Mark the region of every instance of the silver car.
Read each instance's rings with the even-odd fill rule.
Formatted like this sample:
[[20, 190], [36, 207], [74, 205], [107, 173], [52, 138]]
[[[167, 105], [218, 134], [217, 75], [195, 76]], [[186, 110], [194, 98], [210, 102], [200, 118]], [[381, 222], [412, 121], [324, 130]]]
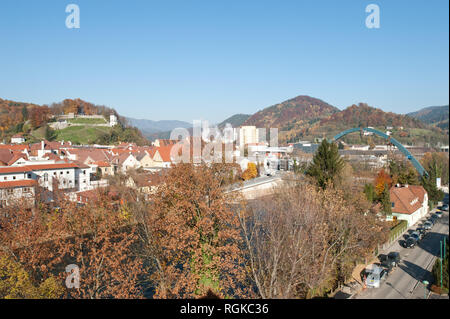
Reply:
[[430, 221], [426, 221], [423, 225], [423, 227], [425, 230], [429, 230], [432, 229], [433, 225]]

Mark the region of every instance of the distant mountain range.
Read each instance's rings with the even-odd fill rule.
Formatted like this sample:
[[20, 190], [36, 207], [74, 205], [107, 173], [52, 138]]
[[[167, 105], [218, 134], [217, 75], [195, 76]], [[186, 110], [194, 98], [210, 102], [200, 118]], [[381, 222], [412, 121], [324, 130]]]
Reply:
[[440, 128], [444, 130], [449, 130], [449, 105], [445, 105], [443, 106], [437, 106], [425, 107], [418, 111], [406, 114], [407, 116], [415, 118], [423, 122]]
[[[250, 116], [242, 125], [252, 125], [263, 128], [278, 128], [280, 143], [295, 142], [299, 140], [313, 140], [318, 137], [325, 137], [329, 138], [346, 129], [357, 127], [375, 127], [385, 132], [389, 126], [393, 137], [407, 144], [435, 144], [439, 142], [448, 144], [448, 130], [441, 126], [446, 121], [448, 128], [448, 106], [446, 116], [439, 108], [439, 115], [434, 114], [438, 111], [434, 109], [429, 112], [425, 112], [429, 117], [433, 116], [440, 120], [439, 125], [430, 124], [420, 118], [388, 112], [370, 106], [364, 103], [353, 105], [341, 110], [319, 99], [303, 95], [263, 109]], [[358, 143], [366, 143], [365, 138], [353, 133], [344, 138], [347, 142]]]
[[[438, 143], [448, 144], [449, 132], [448, 128], [449, 116], [449, 105], [428, 107], [405, 115], [388, 112], [370, 106], [364, 103], [353, 105], [341, 110], [319, 99], [308, 96], [302, 95], [265, 108], [252, 115], [246, 114], [236, 114], [217, 124], [219, 128], [224, 128], [226, 123], [230, 123], [234, 127], [246, 125], [253, 125], [260, 128], [279, 128], [279, 143], [294, 142], [301, 140], [313, 140], [319, 137], [332, 137], [336, 134], [348, 128], [369, 126], [384, 130], [388, 127], [394, 137], [404, 144], [434, 145]], [[61, 103], [54, 104], [50, 107], [5, 100], [0, 100], [0, 128], [4, 134], [10, 135], [20, 132], [31, 132], [25, 119], [31, 118], [35, 122], [41, 118], [36, 115], [42, 115], [42, 123], [33, 124], [33, 129], [46, 124], [48, 113], [66, 113], [73, 108], [85, 112], [89, 111], [95, 114], [109, 114], [116, 111], [104, 106], [96, 106], [80, 100], [65, 100]], [[150, 140], [158, 138], [169, 138], [171, 131], [175, 128], [185, 128], [192, 131], [192, 124], [184, 121], [170, 120], [155, 121], [151, 120], [131, 118], [124, 119], [131, 126], [137, 128], [134, 140], [140, 140], [139, 131]], [[356, 133], [343, 138], [350, 143], [367, 143], [366, 138]], [[119, 116], [121, 123], [123, 118]]]
[[130, 125], [136, 127], [146, 136], [151, 136], [158, 133], [162, 133], [169, 132], [176, 128], [188, 128], [192, 127], [192, 123], [182, 121], [174, 120], [164, 120], [156, 121], [144, 119], [139, 119], [131, 118], [127, 117], [126, 119]]
[[218, 124], [218, 128], [221, 129], [222, 129], [226, 126], [225, 125], [229, 123], [233, 128], [241, 126], [246, 120], [247, 120], [252, 116], [248, 114], [236, 114], [230, 117]]

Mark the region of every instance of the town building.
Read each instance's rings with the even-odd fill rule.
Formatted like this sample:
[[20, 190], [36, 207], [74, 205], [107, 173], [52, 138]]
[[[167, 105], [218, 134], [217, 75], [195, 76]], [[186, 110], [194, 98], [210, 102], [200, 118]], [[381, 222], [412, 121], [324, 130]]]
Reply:
[[409, 226], [413, 225], [428, 213], [428, 195], [426, 191], [422, 186], [414, 185], [398, 185], [398, 184], [390, 188], [390, 195], [392, 211], [392, 216], [400, 220], [406, 220]]
[[21, 134], [17, 134], [11, 137], [11, 143], [14, 144], [20, 144], [25, 143], [25, 139]]

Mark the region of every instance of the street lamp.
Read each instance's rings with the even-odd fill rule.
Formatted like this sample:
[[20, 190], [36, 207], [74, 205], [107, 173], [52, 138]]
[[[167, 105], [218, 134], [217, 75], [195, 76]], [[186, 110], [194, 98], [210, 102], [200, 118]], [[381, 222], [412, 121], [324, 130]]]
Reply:
[[427, 299], [427, 295], [426, 297], [427, 291], [427, 287], [429, 283], [429, 282], [425, 280], [423, 281], [424, 287], [424, 299]]

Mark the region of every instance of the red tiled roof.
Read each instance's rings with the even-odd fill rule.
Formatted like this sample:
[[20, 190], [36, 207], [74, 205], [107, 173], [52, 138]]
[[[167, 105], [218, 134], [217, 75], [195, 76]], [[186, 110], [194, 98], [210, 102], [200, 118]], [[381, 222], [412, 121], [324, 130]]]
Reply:
[[14, 166], [16, 167], [10, 166], [6, 166], [8, 167], [0, 167], [0, 174], [5, 173], [17, 173], [28, 172], [33, 171], [27, 166]]
[[420, 186], [416, 186], [412, 188], [409, 184], [408, 187], [397, 187], [393, 186], [390, 190], [390, 198], [394, 205], [391, 210], [395, 213], [406, 214], [412, 214], [419, 209], [422, 205], [424, 198], [423, 196], [420, 196], [420, 194], [425, 195], [425, 190], [422, 191], [418, 188], [423, 188]]
[[97, 161], [92, 164], [94, 164], [98, 166], [99, 167], [109, 167], [112, 165], [105, 161]]
[[80, 166], [74, 163], [56, 163], [54, 164], [40, 164], [23, 166], [29, 168], [32, 170], [41, 170], [58, 169], [73, 168], [77, 168]]
[[2, 144], [1, 146], [0, 144], [0, 149], [6, 149], [11, 150], [22, 151], [26, 149], [29, 150], [29, 146], [27, 145], [19, 145], [13, 144], [15, 145], [7, 144]]
[[409, 185], [410, 190], [418, 197], [421, 204], [423, 204], [425, 195], [426, 194], [426, 190], [421, 186], [417, 185]]
[[14, 156], [10, 149], [0, 149], [0, 163], [4, 163], [2, 164], [7, 165], [9, 162], [13, 157]]
[[160, 154], [160, 155], [164, 163], [165, 162], [171, 162], [171, 158], [170, 153], [173, 146], [174, 145], [167, 145], [169, 146], [157, 147], [156, 151]]
[[16, 153], [10, 160], [8, 163], [8, 165], [10, 165], [14, 164], [17, 160], [21, 159], [25, 159], [28, 157], [24, 154], [18, 154]]
[[12, 181], [0, 182], [0, 189], [8, 188], [21, 187], [29, 187], [34, 186], [37, 184], [36, 180], [20, 180], [16, 181]]
[[83, 164], [71, 163], [56, 163], [54, 164], [40, 164], [21, 166], [16, 166], [0, 167], [0, 174], [3, 173], [17, 173], [33, 171], [40, 170], [61, 169], [72, 168], [88, 168], [90, 167]]

